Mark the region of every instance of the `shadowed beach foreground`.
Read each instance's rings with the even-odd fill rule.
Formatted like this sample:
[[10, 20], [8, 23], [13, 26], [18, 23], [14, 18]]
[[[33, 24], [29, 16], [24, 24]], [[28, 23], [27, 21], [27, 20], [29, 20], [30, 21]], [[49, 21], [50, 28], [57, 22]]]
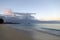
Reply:
[[60, 37], [58, 36], [51, 35], [47, 33], [37, 31], [33, 31], [21, 30], [20, 28], [20, 30], [12, 28], [12, 27], [9, 26], [11, 25], [1, 24], [0, 25], [0, 40], [60, 40]]

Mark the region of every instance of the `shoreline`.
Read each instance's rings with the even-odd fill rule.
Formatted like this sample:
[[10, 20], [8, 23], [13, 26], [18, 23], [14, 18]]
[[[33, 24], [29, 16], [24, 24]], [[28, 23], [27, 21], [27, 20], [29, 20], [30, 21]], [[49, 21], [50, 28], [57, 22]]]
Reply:
[[20, 30], [15, 29], [7, 26], [6, 27], [2, 26], [0, 27], [1, 31], [1, 34], [0, 34], [2, 37], [2, 39], [0, 38], [2, 40], [33, 40], [32, 35], [30, 35], [28, 31]]
[[29, 31], [17, 29], [13, 28], [9, 25], [0, 25], [0, 33], [1, 37], [0, 35], [0, 40], [60, 40], [60, 37], [51, 35], [47, 33], [42, 32], [38, 31], [40, 32], [36, 31]]

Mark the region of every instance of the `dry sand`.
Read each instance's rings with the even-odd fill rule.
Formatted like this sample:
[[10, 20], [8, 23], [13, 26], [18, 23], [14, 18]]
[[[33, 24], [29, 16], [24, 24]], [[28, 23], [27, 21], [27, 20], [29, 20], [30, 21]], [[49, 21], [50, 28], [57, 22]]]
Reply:
[[21, 30], [17, 30], [13, 28], [12, 29], [9, 25], [1, 24], [0, 25], [0, 40], [60, 40], [60, 37], [52, 35], [46, 33], [35, 31], [32, 32], [32, 33], [29, 31]]

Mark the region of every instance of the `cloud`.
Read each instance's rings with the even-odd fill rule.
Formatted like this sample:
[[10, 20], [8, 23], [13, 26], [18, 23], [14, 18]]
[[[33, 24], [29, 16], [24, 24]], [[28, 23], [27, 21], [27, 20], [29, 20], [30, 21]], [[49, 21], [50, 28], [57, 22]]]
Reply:
[[5, 9], [4, 12], [5, 15], [12, 15], [12, 10], [10, 9]]

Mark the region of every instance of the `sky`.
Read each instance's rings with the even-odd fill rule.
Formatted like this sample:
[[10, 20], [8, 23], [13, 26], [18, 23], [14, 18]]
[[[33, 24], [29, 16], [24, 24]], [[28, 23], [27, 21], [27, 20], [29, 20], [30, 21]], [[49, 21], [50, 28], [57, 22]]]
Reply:
[[60, 0], [0, 0], [0, 13], [3, 13], [3, 11], [1, 10], [6, 9], [10, 9], [14, 12], [25, 13], [36, 13], [35, 18], [39, 20], [60, 20]]

